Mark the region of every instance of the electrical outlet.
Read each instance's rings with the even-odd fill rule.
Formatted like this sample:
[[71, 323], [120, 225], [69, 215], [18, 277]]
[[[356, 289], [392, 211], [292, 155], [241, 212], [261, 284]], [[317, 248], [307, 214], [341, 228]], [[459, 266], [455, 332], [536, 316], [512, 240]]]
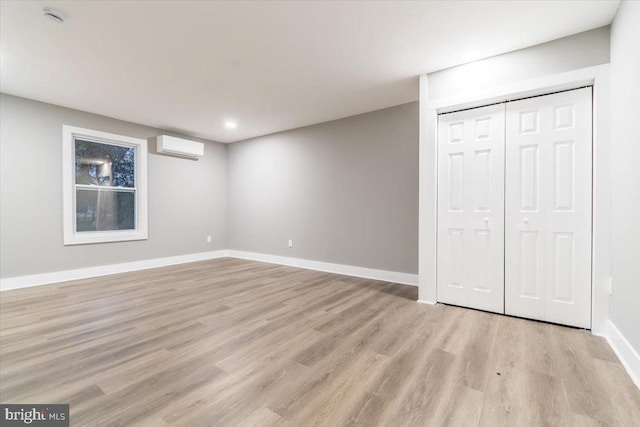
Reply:
[[613, 290], [612, 285], [613, 279], [610, 275], [607, 279], [607, 286], [608, 294], [611, 295], [613, 294]]
[[207, 236], [206, 239], [207, 243], [212, 243], [212, 236]]
[[291, 248], [293, 247], [293, 241], [294, 240], [290, 239], [288, 241], [288, 247]]

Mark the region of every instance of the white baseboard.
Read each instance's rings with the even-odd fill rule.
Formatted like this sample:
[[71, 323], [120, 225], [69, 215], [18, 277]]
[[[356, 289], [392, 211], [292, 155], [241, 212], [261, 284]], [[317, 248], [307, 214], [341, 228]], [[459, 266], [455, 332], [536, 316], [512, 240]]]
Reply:
[[612, 322], [608, 319], [607, 324], [607, 331], [605, 337], [616, 354], [634, 383], [640, 390], [640, 356], [624, 336]]
[[62, 282], [108, 275], [160, 267], [217, 258], [228, 256], [226, 250], [215, 251], [198, 253], [130, 262], [55, 272], [0, 279], [0, 291], [10, 290]]
[[219, 250], [215, 251], [137, 261], [78, 269], [0, 279], [0, 291], [16, 289], [82, 279], [160, 267], [224, 257], [232, 257], [290, 266], [352, 276], [417, 286], [418, 280], [417, 274], [404, 273], [316, 261], [249, 252], [230, 250]]
[[228, 250], [228, 256], [238, 258], [282, 265], [351, 276], [417, 286], [418, 282], [418, 274], [413, 274], [368, 268], [303, 259], [256, 253], [233, 250]]
[[418, 300], [417, 302], [421, 304], [435, 305], [437, 303], [435, 302], [424, 300]]
[[[418, 275], [414, 274], [381, 270], [369, 268], [264, 254], [232, 250], [219, 250], [214, 251], [116, 264], [17, 277], [0, 279], [0, 291], [10, 290], [108, 275], [212, 259], [224, 257], [231, 257], [289, 266], [325, 272], [365, 278], [390, 282], [418, 286]], [[609, 319], [605, 337], [625, 368], [635, 384], [640, 388], [640, 356], [613, 323]], [[420, 299], [417, 303], [434, 304], [436, 303]]]

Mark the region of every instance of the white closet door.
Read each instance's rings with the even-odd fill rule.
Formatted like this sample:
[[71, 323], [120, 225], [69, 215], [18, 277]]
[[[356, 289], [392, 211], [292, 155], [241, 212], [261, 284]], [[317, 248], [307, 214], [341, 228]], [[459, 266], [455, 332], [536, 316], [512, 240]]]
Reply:
[[507, 103], [506, 111], [506, 126], [505, 283], [505, 310], [508, 314], [586, 328], [590, 328], [591, 290], [591, 218], [592, 162], [591, 87]]
[[504, 104], [440, 115], [438, 121], [438, 242], [437, 279], [438, 301], [500, 313], [504, 311]]

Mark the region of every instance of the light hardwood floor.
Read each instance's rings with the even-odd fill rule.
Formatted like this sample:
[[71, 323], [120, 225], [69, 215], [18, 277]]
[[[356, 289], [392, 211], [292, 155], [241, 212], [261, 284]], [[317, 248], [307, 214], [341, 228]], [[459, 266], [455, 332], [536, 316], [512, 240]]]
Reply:
[[640, 426], [640, 395], [605, 341], [585, 331], [454, 307], [419, 305], [414, 287], [234, 259], [221, 259], [139, 272], [4, 292], [0, 296], [0, 400], [4, 403], [70, 403], [73, 426], [121, 425], [328, 426], [356, 425], [371, 426], [477, 426]]

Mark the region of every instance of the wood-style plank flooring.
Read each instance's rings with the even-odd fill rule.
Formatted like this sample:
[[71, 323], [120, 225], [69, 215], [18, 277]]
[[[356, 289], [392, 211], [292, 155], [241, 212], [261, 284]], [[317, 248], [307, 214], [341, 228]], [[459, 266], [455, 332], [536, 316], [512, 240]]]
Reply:
[[640, 426], [640, 394], [605, 341], [585, 331], [455, 307], [417, 304], [417, 288], [383, 282], [234, 259], [222, 259], [5, 292], [0, 295], [0, 401], [4, 403], [69, 403], [73, 426], [126, 425], [321, 426], [493, 426]]

